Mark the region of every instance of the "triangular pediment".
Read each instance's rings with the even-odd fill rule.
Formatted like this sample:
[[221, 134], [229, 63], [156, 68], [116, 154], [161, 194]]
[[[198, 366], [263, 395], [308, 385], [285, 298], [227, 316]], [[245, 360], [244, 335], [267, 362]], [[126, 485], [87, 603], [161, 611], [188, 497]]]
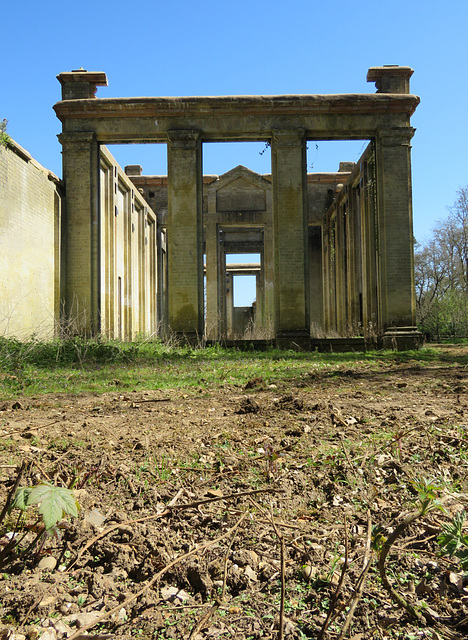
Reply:
[[262, 187], [247, 179], [244, 175], [239, 175], [231, 180], [227, 183], [218, 187], [216, 194], [217, 212], [237, 212], [241, 213], [250, 212], [260, 212], [266, 210], [266, 190], [262, 184]]
[[268, 190], [271, 186], [271, 182], [262, 175], [242, 165], [239, 165], [218, 177], [220, 178], [206, 187], [209, 189], [213, 189], [217, 191], [223, 188], [227, 185], [241, 178], [258, 187], [264, 190]]

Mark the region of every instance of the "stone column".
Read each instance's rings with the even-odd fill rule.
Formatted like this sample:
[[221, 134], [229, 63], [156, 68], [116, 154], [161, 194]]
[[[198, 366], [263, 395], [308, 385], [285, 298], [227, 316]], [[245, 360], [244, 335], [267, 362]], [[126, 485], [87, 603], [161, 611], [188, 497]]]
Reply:
[[411, 337], [419, 339], [416, 334], [414, 278], [412, 208], [410, 144], [414, 131], [410, 126], [379, 131], [376, 141], [377, 209], [379, 273], [378, 280], [380, 328], [389, 338], [387, 346], [407, 348]]
[[236, 337], [234, 334], [234, 293], [233, 289], [234, 285], [234, 281], [232, 273], [225, 271], [226, 293], [225, 303], [226, 307], [226, 333], [227, 339], [232, 339]]
[[206, 330], [207, 338], [217, 340], [222, 337], [224, 323], [222, 321], [222, 317], [220, 301], [220, 286], [219, 277], [222, 272], [220, 263], [221, 257], [219, 249], [220, 241], [220, 234], [218, 228], [216, 213], [216, 191], [212, 190], [208, 192], [207, 205], [207, 212], [205, 226], [206, 258]]
[[264, 291], [262, 327], [264, 335], [270, 339], [274, 337], [275, 327], [275, 305], [274, 284], [275, 278], [273, 228], [273, 200], [272, 189], [268, 189], [266, 193], [266, 213], [263, 238], [262, 268], [264, 283]]
[[378, 306], [376, 297], [377, 287], [377, 278], [376, 221], [376, 188], [375, 159], [374, 152], [368, 157], [364, 163], [361, 186], [361, 221], [362, 270], [363, 294], [363, 320], [365, 335], [373, 338], [379, 330], [378, 323]]
[[310, 314], [311, 326], [315, 332], [319, 329], [323, 328], [323, 312], [324, 308], [323, 295], [323, 287], [322, 264], [323, 260], [322, 253], [322, 228], [318, 225], [311, 225], [308, 230], [309, 240], [308, 250], [310, 281]]
[[272, 142], [273, 217], [273, 232], [275, 267], [275, 306], [276, 336], [281, 345], [310, 343], [308, 285], [308, 273], [306, 185], [306, 150], [303, 130], [283, 131], [274, 131]]
[[167, 234], [168, 256], [168, 314], [170, 330], [191, 340], [203, 335], [203, 258], [202, 235], [202, 178], [201, 141], [198, 132], [189, 130], [174, 130], [168, 132], [168, 215]]
[[87, 335], [98, 333], [100, 329], [100, 223], [99, 200], [99, 147], [94, 133], [63, 133], [58, 136], [62, 145], [63, 167], [63, 178], [66, 190], [66, 212], [64, 228], [64, 248], [63, 258], [66, 264], [64, 290], [65, 312], [71, 331]]

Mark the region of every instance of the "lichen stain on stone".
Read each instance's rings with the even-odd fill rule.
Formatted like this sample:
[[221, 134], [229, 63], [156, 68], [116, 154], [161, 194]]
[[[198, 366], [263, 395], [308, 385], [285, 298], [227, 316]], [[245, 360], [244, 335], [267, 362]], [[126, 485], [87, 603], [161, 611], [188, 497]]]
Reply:
[[186, 331], [190, 328], [195, 331], [197, 328], [197, 315], [196, 310], [194, 306], [190, 304], [186, 304], [181, 307], [178, 311], [172, 323], [172, 329], [178, 331]]

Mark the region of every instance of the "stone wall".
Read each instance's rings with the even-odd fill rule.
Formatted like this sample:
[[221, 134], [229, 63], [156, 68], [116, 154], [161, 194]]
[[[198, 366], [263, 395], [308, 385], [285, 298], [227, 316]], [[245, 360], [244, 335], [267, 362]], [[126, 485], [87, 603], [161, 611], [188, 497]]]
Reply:
[[100, 275], [99, 308], [100, 330], [102, 334], [111, 339], [131, 340], [140, 335], [155, 335], [160, 320], [157, 310], [157, 223], [155, 215], [139, 191], [130, 180], [105, 146], [100, 147], [100, 199], [99, 218], [100, 238], [99, 255]]
[[61, 203], [60, 184], [58, 178], [34, 160], [27, 151], [12, 141], [9, 147], [0, 147], [0, 336], [25, 338], [35, 334], [40, 338], [53, 336], [55, 318], [59, 314], [60, 296], [59, 284], [60, 280], [60, 231]]
[[[0, 335], [24, 339], [34, 335], [46, 339], [52, 337], [60, 326], [68, 335], [79, 331], [83, 322], [78, 288], [72, 290], [67, 278], [71, 267], [76, 272], [86, 272], [91, 265], [90, 251], [83, 240], [90, 229], [89, 222], [83, 224], [82, 243], [70, 248], [69, 236], [75, 234], [79, 224], [67, 215], [60, 180], [37, 162], [13, 140], [8, 148], [0, 147]], [[100, 148], [100, 178], [99, 193], [101, 201], [95, 272], [93, 272], [97, 294], [97, 314], [99, 330], [108, 338], [134, 339], [138, 334], [152, 335], [156, 332], [158, 320], [157, 305], [157, 230], [156, 217], [146, 202], [105, 147]], [[64, 299], [68, 295], [70, 307], [65, 308]]]

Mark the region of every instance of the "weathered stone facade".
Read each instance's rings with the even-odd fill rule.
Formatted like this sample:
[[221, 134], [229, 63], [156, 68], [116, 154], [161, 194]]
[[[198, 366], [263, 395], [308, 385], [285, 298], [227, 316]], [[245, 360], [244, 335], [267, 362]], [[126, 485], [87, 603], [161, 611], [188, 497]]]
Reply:
[[[219, 339], [227, 334], [225, 271], [219, 234], [249, 234], [263, 256], [261, 312], [267, 318], [278, 345], [310, 346], [311, 324], [328, 333], [373, 332], [406, 345], [415, 340], [410, 144], [413, 133], [409, 120], [420, 99], [409, 93], [410, 68], [391, 66], [370, 68], [367, 79], [376, 83], [376, 94], [167, 98], [95, 99], [96, 85], [108, 84], [105, 74], [80, 71], [58, 75], [62, 88], [62, 100], [53, 107], [63, 124], [64, 179], [67, 189], [67, 211], [76, 231], [69, 233], [66, 278], [67, 299], [74, 295], [89, 310], [91, 331], [101, 329], [99, 290], [92, 275], [97, 269], [99, 246], [98, 147], [103, 144], [117, 142], [165, 142], [168, 147], [166, 242], [167, 282], [161, 307], [169, 329], [190, 339], [204, 334], [204, 255], [206, 251], [207, 335]], [[306, 141], [312, 139], [369, 139], [370, 147], [325, 212], [309, 192], [306, 165]], [[272, 150], [272, 177], [222, 176], [217, 187], [204, 183], [201, 163], [203, 141], [267, 140]], [[85, 245], [90, 254], [89, 265], [84, 267], [78, 255]], [[240, 226], [230, 218], [241, 215], [245, 220]], [[263, 243], [253, 237], [255, 229], [263, 235]], [[271, 189], [262, 189], [262, 181], [271, 181]], [[309, 208], [318, 212], [314, 225]], [[243, 198], [248, 200], [248, 210], [240, 204]]]
[[60, 314], [60, 228], [62, 199], [58, 178], [34, 160], [27, 151], [12, 140], [7, 147], [0, 147], [0, 335], [26, 338], [34, 334], [41, 338], [53, 337], [55, 328], [55, 320]]
[[[241, 272], [256, 276], [258, 298], [250, 316], [260, 337], [271, 336], [279, 346], [311, 347], [311, 338], [358, 335], [377, 336], [384, 345], [413, 346], [419, 341], [415, 326], [410, 147], [413, 131], [409, 120], [420, 100], [409, 92], [410, 68], [392, 66], [370, 68], [367, 79], [377, 84], [376, 94], [96, 99], [96, 86], [108, 84], [104, 73], [81, 71], [59, 74], [63, 99], [53, 107], [62, 123], [63, 179], [66, 196], [63, 216], [54, 223], [54, 315], [63, 301], [63, 318], [79, 318], [80, 331], [131, 340], [138, 333], [174, 332], [189, 339], [223, 339], [235, 336], [239, 325], [232, 299], [232, 277]], [[271, 174], [259, 175], [240, 166], [219, 177], [202, 175], [202, 146], [204, 141], [265, 141], [271, 146]], [[335, 174], [307, 174], [306, 141], [349, 139], [369, 140], [368, 147], [357, 163], [344, 163]], [[131, 142], [166, 143], [168, 151], [168, 176], [143, 176], [133, 166], [126, 177], [104, 145]], [[226, 264], [227, 253], [259, 253], [260, 263], [233, 267]]]
[[[241, 165], [220, 176], [203, 175], [203, 252], [205, 259], [206, 295], [205, 332], [208, 339], [274, 338], [274, 302], [273, 209], [272, 174], [260, 175]], [[308, 274], [310, 306], [310, 333], [323, 335], [339, 333], [336, 325], [329, 321], [324, 325], [323, 274], [325, 257], [322, 253], [322, 230], [327, 230], [327, 215], [355, 166], [353, 162], [342, 163], [336, 173], [307, 173]], [[157, 214], [159, 230], [165, 235], [168, 219], [167, 176], [153, 176], [141, 175], [141, 167], [132, 165], [125, 168], [126, 173]], [[253, 308], [234, 307], [233, 292], [233, 278], [240, 275], [250, 275], [256, 278], [256, 300]], [[258, 263], [242, 264], [230, 264], [226, 256], [236, 254], [255, 254], [260, 256]], [[161, 302], [159, 318], [168, 318], [164, 304], [166, 287], [162, 278], [159, 287]], [[166, 267], [165, 247], [160, 247], [159, 273], [164, 274]], [[357, 317], [354, 329], [359, 329]]]
[[[66, 204], [80, 199], [80, 191], [68, 190], [66, 199], [61, 181], [41, 166], [15, 142], [11, 141], [7, 148], [0, 148], [0, 264], [2, 276], [0, 280], [0, 335], [25, 338], [35, 335], [41, 338], [90, 332], [89, 319], [94, 311], [89, 303], [95, 298], [100, 331], [109, 338], [134, 339], [138, 334], [151, 335], [157, 333], [157, 233], [156, 216], [143, 198], [106, 148], [100, 146], [98, 160], [99, 168], [96, 191], [99, 195], [98, 216], [93, 226], [87, 218], [68, 216]], [[91, 231], [97, 237], [95, 255], [85, 242]], [[75, 279], [67, 278], [70, 266]]]

